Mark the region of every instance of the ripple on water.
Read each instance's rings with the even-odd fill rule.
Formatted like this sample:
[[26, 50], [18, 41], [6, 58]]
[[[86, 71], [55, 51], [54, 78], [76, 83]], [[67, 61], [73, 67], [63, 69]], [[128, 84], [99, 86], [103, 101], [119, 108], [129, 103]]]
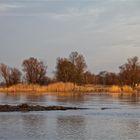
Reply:
[[62, 97], [58, 96], [44, 95], [36, 97], [36, 96], [21, 95], [13, 96], [2, 94], [0, 94], [0, 104], [4, 104], [9, 103], [11, 104], [24, 103], [26, 102], [35, 105], [37, 104], [42, 105], [62, 105], [66, 106], [87, 107], [91, 109], [87, 110], [63, 111], [41, 112], [33, 112], [23, 113], [19, 112], [5, 113], [0, 113], [0, 140], [45, 140], [43, 139], [52, 140], [113, 140], [126, 140], [130, 139], [135, 140], [140, 140], [140, 106], [139, 108], [140, 102], [140, 98], [135, 99], [127, 98], [128, 97], [120, 98], [116, 98], [108, 96], [97, 96], [89, 94], [90, 95], [70, 96], [66, 96]]

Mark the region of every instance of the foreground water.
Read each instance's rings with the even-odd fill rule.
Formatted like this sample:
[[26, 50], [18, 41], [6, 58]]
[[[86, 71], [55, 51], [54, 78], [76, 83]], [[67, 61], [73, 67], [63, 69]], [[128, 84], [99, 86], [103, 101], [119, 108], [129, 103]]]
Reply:
[[[81, 94], [68, 94], [66, 97], [64, 94], [48, 95], [40, 95], [36, 96], [32, 95], [8, 94], [0, 93], [0, 104], [9, 104], [14, 105], [22, 103], [28, 103], [34, 105], [38, 104], [41, 105], [56, 105], [71, 106], [89, 108], [88, 110], [59, 111], [41, 112], [32, 112], [24, 113], [18, 112], [4, 113], [0, 112], [0, 140], [113, 140], [140, 140], [140, 97], [113, 97], [105, 95], [99, 96], [100, 95], [88, 94], [85, 95]], [[107, 108], [104, 110], [100, 109], [102, 108]]]

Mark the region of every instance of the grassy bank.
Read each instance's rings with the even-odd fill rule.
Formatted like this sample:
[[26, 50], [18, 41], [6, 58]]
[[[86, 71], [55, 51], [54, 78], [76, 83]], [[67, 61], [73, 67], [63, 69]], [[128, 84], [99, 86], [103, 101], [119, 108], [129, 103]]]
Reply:
[[123, 93], [132, 94], [139, 91], [140, 87], [139, 87], [135, 90], [134, 90], [129, 86], [126, 85], [122, 87], [113, 85], [114, 86], [108, 86], [92, 85], [85, 85], [79, 86], [72, 83], [64, 83], [61, 82], [57, 83], [51, 84], [47, 86], [43, 86], [27, 84], [20, 84], [9, 87], [2, 87], [0, 88], [0, 92], [28, 92], [26, 93], [31, 92], [39, 93], [52, 92], [97, 92], [99, 93], [104, 92], [110, 94], [114, 94], [115, 96], [116, 92], [118, 95], [118, 93], [122, 94]]
[[74, 92], [72, 91], [77, 92], [90, 92], [95, 91], [95, 90], [94, 86], [86, 86], [88, 85], [83, 86], [79, 86], [72, 83], [64, 83], [61, 82], [57, 83], [51, 84], [47, 86], [43, 86], [28, 84], [22, 84], [14, 85], [10, 87], [2, 87], [0, 88], [0, 92]]

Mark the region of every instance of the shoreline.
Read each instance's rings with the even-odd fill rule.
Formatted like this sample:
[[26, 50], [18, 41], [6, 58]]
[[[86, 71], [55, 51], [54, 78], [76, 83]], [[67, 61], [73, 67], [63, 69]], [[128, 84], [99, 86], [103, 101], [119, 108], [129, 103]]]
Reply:
[[47, 93], [45, 92], [53, 93], [57, 93], [61, 92], [66, 93], [70, 92], [75, 93], [88, 93], [92, 92], [94, 93], [98, 93], [100, 94], [102, 92], [109, 94], [113, 94], [117, 93], [122, 94], [140, 94], [140, 87], [136, 88], [138, 89], [133, 89], [133, 88], [127, 85], [121, 86], [114, 85], [110, 86], [96, 85], [83, 85], [79, 86], [72, 83], [64, 83], [60, 82], [58, 83], [54, 83], [47, 86], [34, 85], [28, 84], [21, 84], [15, 85], [8, 87], [0, 87], [0, 92], [7, 93], [39, 93]]

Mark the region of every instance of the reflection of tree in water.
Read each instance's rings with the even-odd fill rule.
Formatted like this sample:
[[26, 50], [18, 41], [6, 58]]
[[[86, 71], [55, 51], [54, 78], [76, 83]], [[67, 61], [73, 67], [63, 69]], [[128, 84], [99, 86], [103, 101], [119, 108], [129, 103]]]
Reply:
[[22, 133], [28, 137], [35, 138], [35, 139], [40, 138], [44, 135], [48, 134], [47, 133], [47, 129], [46, 131], [47, 125], [46, 116], [40, 115], [27, 115], [27, 116], [25, 115], [21, 115], [21, 119]]
[[36, 93], [31, 93], [33, 94], [29, 93], [30, 94], [26, 93], [8, 93], [6, 94], [0, 95], [0, 103], [2, 102], [6, 104], [6, 103], [9, 104], [18, 104], [25, 103], [34, 104], [38, 104], [42, 103], [41, 104], [45, 103], [46, 105], [46, 99], [47, 101], [46, 95], [39, 94], [37, 96]]
[[13, 93], [11, 95], [8, 93], [6, 94], [5, 92], [2, 97], [1, 95], [0, 98], [0, 103], [5, 104], [16, 104], [20, 102], [20, 96], [18, 96]]
[[125, 103], [131, 105], [139, 105], [140, 103], [140, 96], [132, 95], [134, 96], [120, 96], [119, 99], [120, 102]]
[[84, 103], [85, 99], [85, 96], [81, 93], [82, 94], [78, 93], [61, 93], [57, 94], [57, 95], [55, 99], [56, 102], [68, 103], [75, 104], [80, 104]]
[[56, 131], [57, 135], [59, 138], [60, 139], [65, 139], [63, 140], [70, 139], [78, 139], [76, 140], [84, 138], [86, 135], [86, 131], [85, 126], [86, 128], [85, 119], [83, 117], [77, 116], [64, 116], [66, 117], [60, 116], [62, 117], [58, 117], [57, 120], [57, 126]]
[[42, 104], [47, 102], [45, 96], [43, 95], [28, 95], [26, 96], [25, 96], [27, 103], [29, 103], [32, 104], [30, 103], [35, 104]]

